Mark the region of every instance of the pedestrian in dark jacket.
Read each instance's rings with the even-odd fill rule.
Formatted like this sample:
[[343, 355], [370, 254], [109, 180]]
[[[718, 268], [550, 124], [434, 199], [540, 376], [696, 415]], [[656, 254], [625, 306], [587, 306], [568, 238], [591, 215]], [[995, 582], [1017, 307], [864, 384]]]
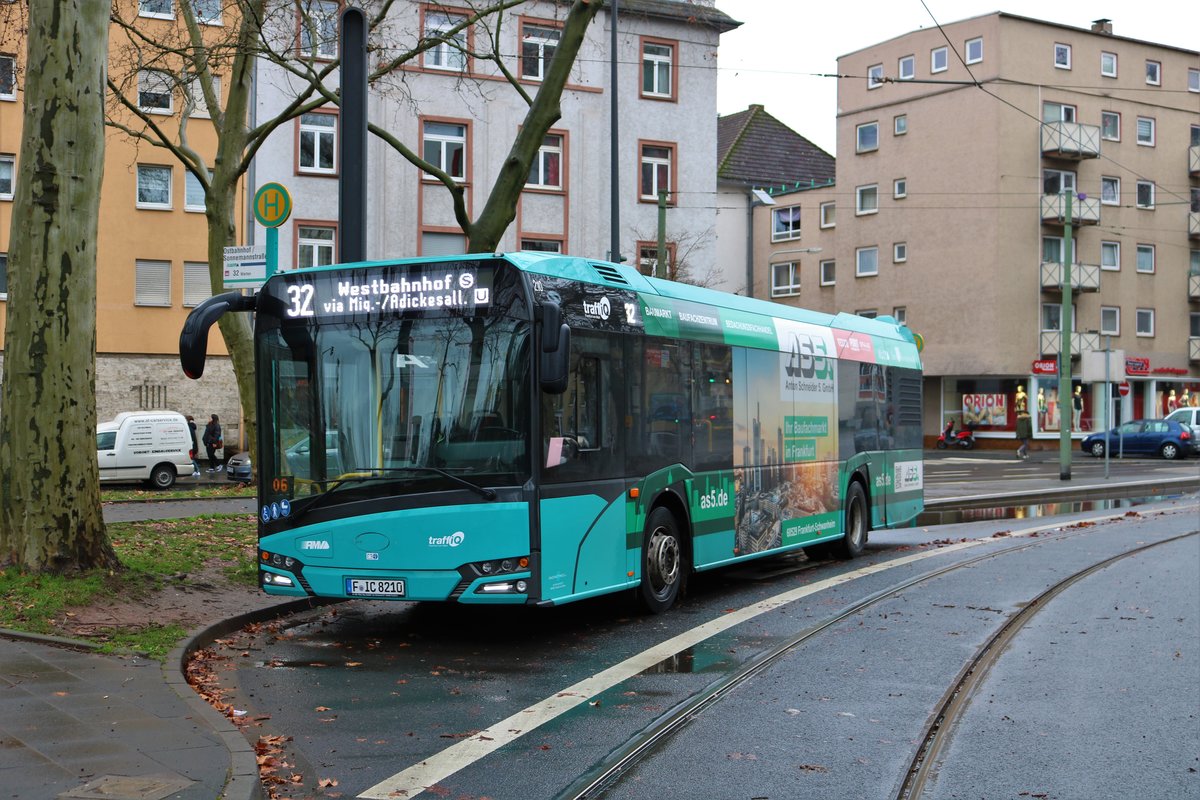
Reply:
[[193, 465], [192, 477], [198, 477], [200, 473], [199, 463], [197, 459], [198, 452], [197, 427], [196, 423], [192, 415], [187, 415], [186, 418], [188, 424], [191, 440], [191, 449], [189, 454]]
[[224, 470], [224, 465], [218, 462], [215, 451], [223, 447], [223, 436], [218, 416], [214, 413], [205, 428], [202, 440], [205, 445], [210, 466], [206, 471], [210, 473]]

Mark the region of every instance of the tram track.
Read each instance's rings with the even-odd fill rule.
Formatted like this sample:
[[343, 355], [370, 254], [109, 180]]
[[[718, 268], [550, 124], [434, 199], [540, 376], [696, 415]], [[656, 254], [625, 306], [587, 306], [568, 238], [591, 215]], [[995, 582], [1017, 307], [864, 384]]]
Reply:
[[[1097, 522], [1111, 522], [1124, 515], [1108, 515], [1099, 519], [1083, 520], [1059, 529], [1058, 533], [952, 564], [905, 580], [852, 603], [825, 620], [789, 638], [718, 681], [703, 692], [684, 700], [558, 794], [556, 800], [588, 800], [601, 797], [619, 783], [630, 769], [649, 756], [696, 717], [792, 651], [836, 625], [918, 585], [995, 558], [1034, 548], [1044, 543], [1082, 536]], [[1125, 558], [1168, 543], [1200, 534], [1198, 530], [1127, 550], [1077, 572], [1047, 588], [1010, 618], [976, 651], [931, 714], [918, 749], [895, 797], [899, 800], [915, 800], [920, 797], [939, 751], [948, 741], [955, 721], [966, 708], [975, 687], [981, 683], [1008, 643], [1051, 599], [1087, 576]]]

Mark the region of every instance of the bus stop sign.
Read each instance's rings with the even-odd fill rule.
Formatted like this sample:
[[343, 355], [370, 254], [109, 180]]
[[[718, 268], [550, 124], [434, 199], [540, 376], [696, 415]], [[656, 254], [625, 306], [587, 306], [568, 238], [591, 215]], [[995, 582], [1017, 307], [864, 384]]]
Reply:
[[284, 223], [290, 215], [292, 208], [292, 203], [290, 195], [284, 186], [278, 183], [272, 182], [264, 185], [256, 192], [254, 200], [254, 210], [255, 218], [266, 228], [276, 228]]

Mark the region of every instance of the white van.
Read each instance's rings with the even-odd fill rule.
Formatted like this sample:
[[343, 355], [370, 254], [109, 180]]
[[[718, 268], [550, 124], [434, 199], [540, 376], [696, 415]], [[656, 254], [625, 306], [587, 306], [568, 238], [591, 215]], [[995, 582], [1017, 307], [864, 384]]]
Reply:
[[1167, 415], [1166, 419], [1186, 424], [1200, 432], [1200, 407], [1187, 406], [1178, 409]]
[[171, 487], [178, 476], [192, 474], [193, 464], [190, 454], [192, 441], [187, 421], [183, 415], [173, 412], [122, 412], [109, 422], [100, 423], [97, 427], [97, 445], [100, 481], [147, 481], [153, 488], [165, 489]]

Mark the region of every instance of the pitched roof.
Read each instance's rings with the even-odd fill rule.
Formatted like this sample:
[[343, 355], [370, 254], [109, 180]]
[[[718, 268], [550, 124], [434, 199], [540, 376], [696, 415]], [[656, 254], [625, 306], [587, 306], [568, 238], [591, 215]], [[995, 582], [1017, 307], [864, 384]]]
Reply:
[[743, 183], [748, 186], [768, 187], [785, 185], [792, 189], [797, 183], [804, 185], [826, 185], [835, 179], [835, 158], [766, 112], [763, 106], [755, 104], [745, 111], [718, 118], [718, 179]]

